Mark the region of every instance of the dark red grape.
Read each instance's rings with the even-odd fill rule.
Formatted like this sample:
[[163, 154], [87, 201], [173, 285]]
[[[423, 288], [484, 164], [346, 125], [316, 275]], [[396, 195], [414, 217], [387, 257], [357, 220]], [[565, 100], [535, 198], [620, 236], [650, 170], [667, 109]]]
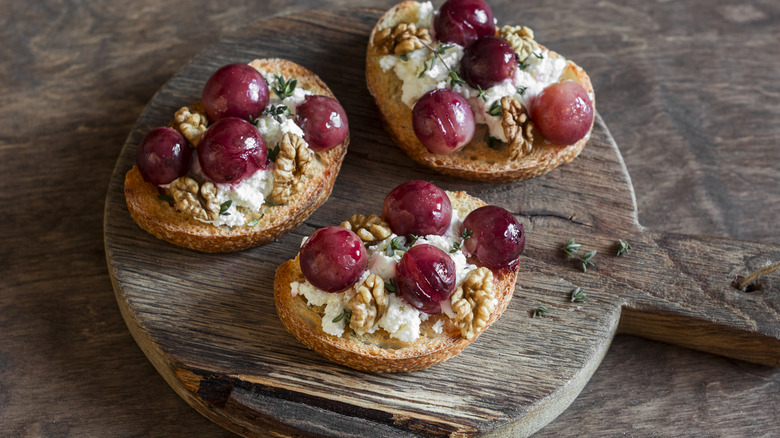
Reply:
[[478, 39], [465, 49], [461, 65], [463, 79], [470, 85], [475, 88], [487, 89], [504, 81], [514, 77], [517, 67], [517, 55], [512, 47], [507, 41], [491, 36]]
[[214, 121], [229, 117], [235, 117], [246, 119], [259, 117], [269, 101], [269, 91], [267, 83], [262, 75], [254, 67], [244, 64], [229, 64], [216, 71], [210, 78], [205, 85], [202, 92], [202, 101], [210, 119]]
[[264, 140], [255, 126], [245, 120], [229, 116], [212, 124], [203, 135], [197, 150], [201, 167], [206, 176], [218, 183], [237, 183], [254, 174], [257, 170], [265, 169], [267, 162], [267, 150]]
[[452, 206], [449, 198], [444, 191], [430, 182], [418, 180], [411, 180], [399, 185], [388, 194], [383, 205], [383, 215], [393, 232], [398, 235], [405, 236], [412, 234], [422, 236], [433, 234], [442, 235], [446, 232], [450, 225], [452, 214]]
[[188, 141], [177, 131], [168, 127], [158, 127], [146, 134], [138, 146], [136, 157], [136, 163], [142, 176], [146, 181], [156, 185], [167, 184], [188, 173], [191, 159], [191, 150]]
[[367, 252], [361, 239], [353, 232], [341, 227], [332, 226], [319, 229], [310, 236], [301, 248], [299, 260], [302, 272], [307, 281], [317, 288], [327, 292], [339, 292], [349, 287], [357, 282], [365, 270], [367, 261]]
[[466, 239], [463, 245], [464, 253], [476, 257], [479, 263], [490, 269], [497, 269], [507, 267], [513, 264], [524, 250], [525, 240], [524, 228], [509, 211], [497, 206], [485, 206], [472, 211], [466, 218], [463, 224], [464, 230], [468, 230], [472, 233], [470, 238]]
[[570, 145], [575, 143], [587, 134], [593, 122], [594, 114], [593, 107], [586, 91], [577, 82], [569, 81], [563, 83], [553, 84], [546, 88], [529, 102], [529, 115], [541, 135], [553, 143], [564, 145]]
[[413, 109], [413, 128], [417, 137], [430, 152], [436, 154], [449, 154], [460, 149], [472, 140], [476, 127], [473, 111], [467, 101], [463, 97], [449, 89], [436, 89], [425, 94], [418, 100]]
[[417, 309], [426, 313], [432, 314], [441, 313], [441, 301], [449, 298], [455, 288], [456, 274], [456, 265], [450, 256], [440, 249], [434, 246], [426, 244], [421, 244], [413, 247], [404, 254], [396, 268], [398, 294], [408, 303]]
[[465, 47], [474, 41], [481, 37], [495, 34], [495, 25], [494, 18], [491, 8], [482, 0], [448, 0], [440, 7], [438, 15], [434, 18], [434, 25], [435, 35], [438, 41], [448, 43], [455, 43]]
[[304, 138], [311, 148], [316, 151], [323, 151], [331, 148], [343, 142], [347, 137], [349, 130], [347, 116], [341, 105], [334, 99], [326, 96], [314, 95], [308, 95], [296, 108], [296, 124], [304, 131]]

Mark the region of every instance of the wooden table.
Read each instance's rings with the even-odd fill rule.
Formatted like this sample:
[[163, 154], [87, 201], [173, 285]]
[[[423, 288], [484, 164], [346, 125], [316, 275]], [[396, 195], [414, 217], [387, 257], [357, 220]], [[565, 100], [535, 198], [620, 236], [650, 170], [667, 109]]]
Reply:
[[[389, 7], [393, 2], [326, 1], [254, 1], [225, 9], [207, 1], [158, 3], [146, 0], [124, 4], [98, 1], [80, 4], [0, 0], [0, 96], [0, 197], [5, 215], [0, 253], [0, 436], [231, 436], [193, 410], [171, 390], [136, 346], [119, 314], [106, 267], [102, 236], [103, 207], [107, 184], [124, 139], [147, 101], [175, 71], [214, 40], [266, 16], [314, 7], [359, 6]], [[635, 187], [641, 223], [655, 230], [721, 236], [780, 244], [780, 81], [780, 7], [770, 0], [752, 2], [691, 0], [674, 2], [588, 2], [582, 11], [565, 7], [571, 2], [553, 0], [521, 9], [511, 0], [492, 0], [491, 5], [502, 22], [530, 24], [538, 40], [581, 63], [591, 75], [598, 97], [598, 108], [622, 152]], [[780, 432], [780, 371], [632, 337], [618, 335], [598, 371], [573, 405], [536, 436], [649, 436], [777, 436]]]

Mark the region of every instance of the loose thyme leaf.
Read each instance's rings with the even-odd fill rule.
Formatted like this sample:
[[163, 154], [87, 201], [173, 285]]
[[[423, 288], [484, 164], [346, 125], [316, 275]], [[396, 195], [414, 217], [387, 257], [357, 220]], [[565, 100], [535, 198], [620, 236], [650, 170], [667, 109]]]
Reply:
[[409, 60], [409, 58], [408, 54], [405, 53], [400, 55], [400, 59], [405, 62]]
[[260, 222], [260, 218], [257, 218], [247, 223], [247, 227], [252, 227], [256, 226]]
[[528, 87], [518, 87], [517, 89], [517, 93], [522, 96], [526, 91]]
[[628, 242], [621, 239], [619, 239], [617, 245], [618, 249], [617, 250], [617, 256], [628, 255], [630, 254], [630, 249], [631, 251], [632, 247]]
[[275, 162], [277, 158], [280, 151], [280, 146], [278, 145], [273, 148], [274, 149], [268, 148], [268, 159], [273, 162]]
[[583, 272], [587, 272], [587, 268], [590, 264], [590, 266], [594, 266], [594, 263], [590, 260], [598, 253], [595, 249], [584, 254], [580, 259], [581, 264], [583, 271]]
[[410, 234], [408, 238], [407, 247], [410, 248], [414, 245], [414, 243], [418, 240], [420, 236], [414, 235], [415, 234]]
[[170, 203], [173, 203], [174, 201], [174, 200], [171, 196], [163, 194], [162, 194], [158, 196], [157, 197], [158, 200]]
[[503, 109], [499, 100], [495, 100], [491, 105], [487, 112], [489, 115], [498, 117], [502, 115], [502, 113]]
[[532, 315], [533, 318], [546, 316], [545, 315], [550, 312], [549, 311], [545, 306], [538, 306], [533, 310]]
[[429, 68], [427, 60], [425, 63], [424, 61], [424, 68], [420, 73], [418, 76], [418, 78], [422, 78], [425, 73], [428, 69]]
[[389, 281], [385, 282], [384, 283], [385, 290], [390, 293], [396, 293], [397, 291], [397, 286], [396, 279], [392, 277]]
[[230, 215], [227, 211], [230, 207], [232, 204], [232, 200], [228, 200], [220, 204], [220, 208], [219, 215]]
[[587, 295], [583, 292], [581, 287], [576, 287], [571, 293], [571, 302], [584, 302], [586, 299]]
[[572, 257], [577, 253], [579, 249], [582, 245], [575, 242], [574, 238], [571, 238], [565, 245], [563, 249], [566, 254], [571, 257]]
[[280, 74], [276, 74], [276, 86], [272, 88], [279, 98], [282, 100], [292, 95], [297, 85], [297, 80], [293, 79], [286, 79]]
[[461, 78], [459, 74], [453, 70], [450, 70], [448, 76], [449, 74], [450, 80], [450, 87], [453, 88], [457, 85], [461, 85], [465, 83], [465, 81]]

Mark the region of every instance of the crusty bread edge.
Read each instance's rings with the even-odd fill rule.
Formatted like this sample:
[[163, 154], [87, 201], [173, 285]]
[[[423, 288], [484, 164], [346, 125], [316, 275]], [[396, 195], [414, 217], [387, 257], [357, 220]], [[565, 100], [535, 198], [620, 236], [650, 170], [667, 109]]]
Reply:
[[[486, 140], [487, 136], [484, 125], [479, 125], [473, 140], [461, 150], [449, 155], [431, 154], [413, 133], [412, 110], [401, 101], [401, 93], [397, 90], [401, 82], [390, 69], [384, 73], [379, 64], [379, 60], [383, 55], [373, 43], [376, 32], [381, 28], [391, 26], [415, 16], [419, 4], [414, 1], [404, 1], [389, 9], [380, 19], [372, 30], [369, 39], [366, 58], [366, 78], [368, 90], [374, 98], [381, 115], [385, 128], [397, 145], [415, 161], [441, 173], [472, 180], [502, 182], [526, 179], [544, 174], [559, 166], [570, 162], [580, 154], [588, 141], [593, 124], [587, 136], [572, 145], [566, 146], [553, 144], [536, 134], [533, 150], [529, 155], [510, 163], [505, 154], [490, 149]], [[592, 96], [593, 86], [587, 73], [572, 61], [568, 61], [564, 74], [565, 78], [575, 80]], [[560, 56], [551, 50], [551, 56]]]
[[[157, 199], [160, 193], [155, 185], [144, 181], [136, 165], [126, 173], [124, 187], [126, 203], [132, 218], [143, 230], [160, 239], [179, 246], [210, 253], [233, 252], [265, 244], [277, 239], [295, 229], [328, 199], [345, 156], [350, 139], [348, 135], [344, 142], [324, 152], [316, 153], [325, 166], [321, 174], [310, 180], [294, 202], [281, 206], [263, 207], [264, 215], [259, 224], [253, 227], [245, 226], [234, 227], [217, 226], [186, 217], [177, 211], [168, 202]], [[296, 78], [300, 84], [314, 93], [335, 98], [332, 92], [317, 75], [296, 63], [283, 59], [267, 58], [254, 61], [250, 64], [262, 70], [279, 72], [285, 76]]]
[[[306, 346], [335, 363], [359, 370], [378, 373], [407, 372], [424, 369], [442, 362], [458, 354], [497, 320], [506, 309], [513, 295], [518, 271], [517, 267], [492, 270], [496, 289], [497, 306], [484, 328], [470, 341], [463, 338], [454, 322], [444, 315], [432, 315], [422, 325], [429, 327], [442, 318], [444, 322], [442, 333], [432, 340], [422, 337], [407, 347], [391, 350], [370, 346], [354, 341], [349, 334], [338, 337], [325, 333], [321, 327], [321, 317], [314, 308], [307, 305], [304, 297], [292, 295], [291, 283], [305, 281], [297, 257], [284, 263], [277, 269], [274, 281], [274, 299], [278, 317], [287, 331]], [[471, 197], [464, 192], [454, 192], [456, 197], [485, 204], [476, 198]]]

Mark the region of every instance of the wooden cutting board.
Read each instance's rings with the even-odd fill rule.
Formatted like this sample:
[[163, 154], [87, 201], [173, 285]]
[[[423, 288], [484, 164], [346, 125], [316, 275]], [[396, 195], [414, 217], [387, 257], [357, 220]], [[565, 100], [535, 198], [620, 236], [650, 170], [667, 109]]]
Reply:
[[[598, 116], [589, 145], [576, 161], [535, 179], [507, 184], [476, 183], [445, 177], [412, 162], [387, 138], [362, 74], [367, 36], [382, 12], [360, 8], [302, 12], [261, 21], [219, 41], [182, 68], [152, 99], [129, 135], [113, 174], [106, 201], [104, 230], [107, 259], [119, 307], [134, 338], [156, 368], [181, 397], [208, 418], [242, 435], [349, 436], [526, 436], [541, 428], [566, 408], [593, 375], [616, 332], [628, 333], [767, 365], [780, 366], [780, 290], [767, 277], [745, 293], [732, 286], [733, 279], [780, 257], [780, 249], [766, 245], [725, 239], [657, 233], [638, 225], [633, 187], [619, 151], [602, 119]], [[515, 295], [503, 317], [459, 356], [427, 370], [406, 374], [367, 374], [332, 364], [303, 346], [283, 329], [274, 310], [272, 287], [275, 268], [295, 255], [301, 239], [320, 227], [337, 224], [354, 213], [380, 212], [386, 192], [408, 179], [427, 179], [448, 190], [463, 190], [512, 211], [524, 225], [528, 235]], [[201, 254], [158, 241], [135, 226], [126, 208], [122, 188], [124, 174], [132, 167], [138, 142], [150, 128], [167, 124], [177, 108], [199, 99], [201, 87], [216, 68], [231, 62], [247, 62], [258, 57], [285, 57], [319, 73], [342, 102], [349, 116], [352, 142], [332, 196], [303, 226], [270, 245], [231, 254]], [[581, 251], [598, 250], [586, 274], [561, 248], [572, 236], [583, 245]], [[630, 255], [615, 257], [616, 242], [620, 237], [633, 245]], [[571, 303], [569, 294], [577, 286], [588, 294], [585, 303]], [[532, 310], [541, 305], [550, 310], [544, 317], [531, 318]]]

